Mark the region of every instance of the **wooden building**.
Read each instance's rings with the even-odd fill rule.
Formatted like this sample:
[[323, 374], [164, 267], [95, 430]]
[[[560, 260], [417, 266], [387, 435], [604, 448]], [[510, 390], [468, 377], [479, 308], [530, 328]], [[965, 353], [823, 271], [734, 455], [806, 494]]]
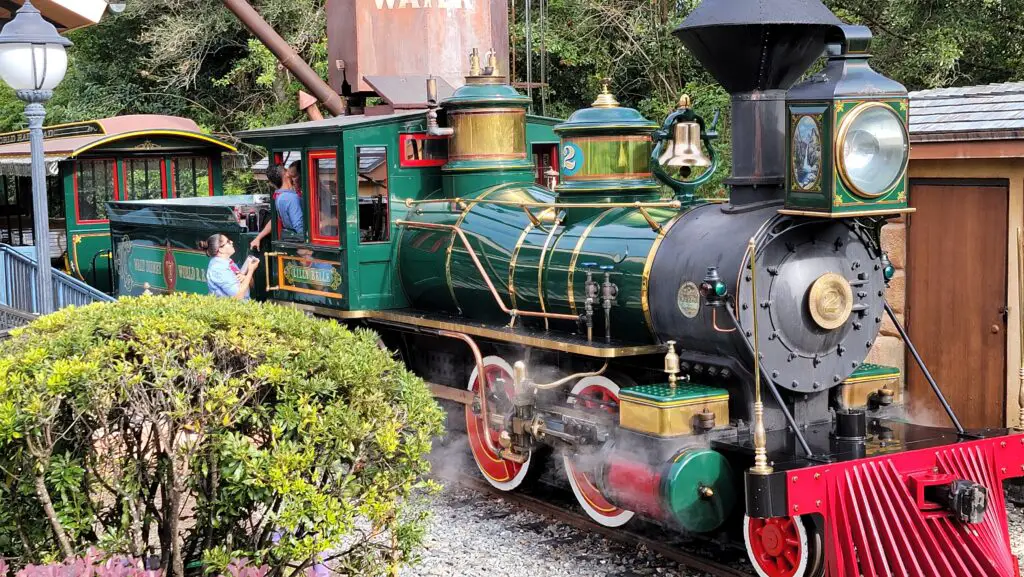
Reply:
[[[911, 338], [964, 424], [969, 427], [1017, 425], [1019, 421], [1020, 313], [1018, 309], [1017, 230], [1024, 226], [1024, 82], [912, 92], [910, 110], [910, 203], [918, 211], [885, 227], [882, 241], [897, 269], [887, 298], [904, 320]], [[869, 360], [904, 367], [911, 416], [938, 424], [948, 423], [923, 375], [888, 321]]]

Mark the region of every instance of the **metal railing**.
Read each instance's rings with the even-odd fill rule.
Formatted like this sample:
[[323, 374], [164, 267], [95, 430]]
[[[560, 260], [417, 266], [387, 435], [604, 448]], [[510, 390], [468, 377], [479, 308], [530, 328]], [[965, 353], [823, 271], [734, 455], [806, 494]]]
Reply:
[[[36, 300], [35, 278], [37, 265], [35, 259], [8, 245], [0, 243], [0, 305], [20, 312], [34, 315], [39, 312]], [[58, 270], [53, 270], [53, 292], [55, 309], [60, 309], [70, 305], [81, 306], [96, 302], [109, 302], [115, 299], [72, 277]]]
[[10, 330], [24, 325], [29, 323], [35, 319], [37, 315], [26, 313], [1, 305], [0, 306], [0, 340], [8, 338]]

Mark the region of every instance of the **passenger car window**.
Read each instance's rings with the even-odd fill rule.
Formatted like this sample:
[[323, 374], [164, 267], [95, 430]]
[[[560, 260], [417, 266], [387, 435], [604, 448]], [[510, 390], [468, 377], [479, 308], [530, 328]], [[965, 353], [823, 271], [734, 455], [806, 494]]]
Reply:
[[188, 197], [213, 196], [213, 184], [210, 175], [210, 159], [203, 157], [177, 157], [172, 160], [173, 168], [172, 179], [174, 196], [178, 198]]
[[125, 193], [122, 197], [126, 200], [149, 200], [163, 198], [165, 189], [164, 180], [163, 160], [156, 158], [146, 159], [128, 159], [124, 161], [125, 175]]
[[116, 168], [114, 160], [80, 160], [75, 162], [74, 184], [76, 211], [78, 223], [98, 223], [107, 221], [106, 202], [116, 199], [117, 190], [116, 179]]

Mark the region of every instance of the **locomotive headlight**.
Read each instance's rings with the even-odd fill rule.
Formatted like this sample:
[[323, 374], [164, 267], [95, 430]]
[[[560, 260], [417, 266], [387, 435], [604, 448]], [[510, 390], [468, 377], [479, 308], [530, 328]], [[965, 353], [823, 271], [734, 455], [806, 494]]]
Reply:
[[908, 137], [902, 120], [892, 108], [881, 102], [862, 103], [843, 119], [838, 135], [837, 142], [840, 152], [838, 160], [840, 174], [844, 182], [855, 193], [862, 197], [875, 198], [889, 191], [903, 175], [908, 159]]

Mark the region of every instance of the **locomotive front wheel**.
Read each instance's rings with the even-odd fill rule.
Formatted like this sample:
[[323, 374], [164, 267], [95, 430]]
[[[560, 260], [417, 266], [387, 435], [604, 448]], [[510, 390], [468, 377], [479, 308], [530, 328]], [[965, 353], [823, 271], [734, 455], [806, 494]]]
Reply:
[[744, 539], [749, 558], [759, 577], [819, 577], [823, 575], [824, 563], [824, 549], [821, 531], [813, 521], [798, 516], [763, 519], [750, 518], [744, 515]]
[[[512, 491], [522, 484], [529, 470], [532, 454], [522, 464], [502, 458], [487, 447], [482, 435], [489, 435], [493, 446], [499, 447], [499, 436], [501, 431], [485, 420], [478, 403], [466, 406], [465, 411], [467, 431], [470, 446], [475, 462], [487, 481], [496, 488], [503, 491]], [[505, 360], [497, 356], [488, 356], [483, 359], [488, 411], [492, 413], [503, 414], [511, 404], [511, 399], [514, 395], [512, 368]], [[479, 393], [478, 369], [474, 368], [470, 377], [467, 388], [475, 393]]]
[[[607, 527], [620, 527], [633, 518], [634, 512], [617, 507], [609, 502], [591, 480], [590, 475], [577, 466], [574, 455], [567, 453], [564, 457], [564, 464], [569, 483], [580, 505], [595, 522]], [[577, 408], [585, 410], [596, 410], [605, 411], [613, 415], [618, 413], [619, 396], [619, 386], [605, 376], [594, 376], [581, 379], [570, 392], [577, 398]]]

